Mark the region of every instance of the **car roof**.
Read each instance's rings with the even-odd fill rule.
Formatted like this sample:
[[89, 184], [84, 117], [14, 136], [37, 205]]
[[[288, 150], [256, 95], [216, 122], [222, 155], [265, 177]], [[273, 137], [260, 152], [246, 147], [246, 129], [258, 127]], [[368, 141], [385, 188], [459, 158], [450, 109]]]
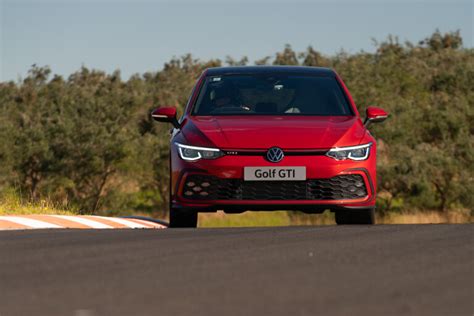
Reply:
[[223, 67], [207, 68], [207, 76], [225, 75], [242, 74], [258, 74], [281, 73], [311, 74], [321, 76], [334, 76], [335, 72], [329, 68], [318, 67], [298, 66], [239, 66], [235, 67], [234, 66], [230, 67]]

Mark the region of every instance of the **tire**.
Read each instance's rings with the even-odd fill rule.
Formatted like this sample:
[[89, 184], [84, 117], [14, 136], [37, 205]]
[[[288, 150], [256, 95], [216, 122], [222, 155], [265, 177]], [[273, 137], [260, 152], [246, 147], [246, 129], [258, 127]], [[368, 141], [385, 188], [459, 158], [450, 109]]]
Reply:
[[197, 226], [198, 217], [198, 213], [194, 211], [184, 210], [170, 209], [170, 218], [169, 227], [172, 228], [196, 228]]
[[336, 223], [339, 225], [371, 225], [375, 224], [375, 209], [371, 208], [369, 209], [355, 210], [345, 211], [347, 210], [341, 211], [336, 211], [335, 215]]

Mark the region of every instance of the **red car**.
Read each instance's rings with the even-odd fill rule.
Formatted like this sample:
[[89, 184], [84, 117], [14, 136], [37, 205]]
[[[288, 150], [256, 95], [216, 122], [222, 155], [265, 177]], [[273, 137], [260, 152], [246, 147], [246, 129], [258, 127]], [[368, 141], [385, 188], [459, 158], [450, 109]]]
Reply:
[[170, 180], [170, 227], [197, 227], [197, 212], [213, 212], [220, 210], [230, 213], [237, 213], [249, 210], [298, 210], [309, 213], [320, 213], [328, 209], [334, 211], [337, 224], [373, 224], [376, 193], [376, 142], [366, 127], [372, 122], [381, 122], [389, 116], [384, 110], [370, 106], [363, 121], [349, 92], [340, 77], [332, 69], [311, 67], [267, 66], [249, 67], [227, 67], [206, 69], [198, 80], [181, 118], [177, 120], [175, 107], [162, 107], [152, 111], [152, 117], [158, 121], [172, 123], [174, 127], [171, 139]]

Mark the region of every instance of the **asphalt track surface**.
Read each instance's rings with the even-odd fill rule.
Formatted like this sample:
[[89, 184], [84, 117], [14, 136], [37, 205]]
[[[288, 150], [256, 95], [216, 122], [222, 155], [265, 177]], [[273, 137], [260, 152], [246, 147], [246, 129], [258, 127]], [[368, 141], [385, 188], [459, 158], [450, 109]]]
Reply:
[[245, 315], [473, 315], [473, 254], [474, 225], [466, 225], [399, 225], [348, 227], [325, 226], [313, 227], [296, 227], [159, 230], [45, 230], [0, 232], [0, 315]]

